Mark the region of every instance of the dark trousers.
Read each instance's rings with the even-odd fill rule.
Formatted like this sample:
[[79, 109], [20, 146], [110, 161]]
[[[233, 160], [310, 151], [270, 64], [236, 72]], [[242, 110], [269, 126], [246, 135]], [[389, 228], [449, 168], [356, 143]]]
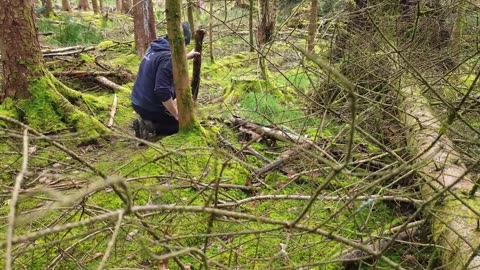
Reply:
[[177, 133], [179, 129], [179, 125], [177, 120], [173, 117], [165, 112], [166, 113], [158, 112], [153, 112], [146, 110], [141, 107], [131, 104], [136, 113], [140, 115], [143, 120], [148, 120], [152, 122], [158, 136], [159, 135], [171, 135]]

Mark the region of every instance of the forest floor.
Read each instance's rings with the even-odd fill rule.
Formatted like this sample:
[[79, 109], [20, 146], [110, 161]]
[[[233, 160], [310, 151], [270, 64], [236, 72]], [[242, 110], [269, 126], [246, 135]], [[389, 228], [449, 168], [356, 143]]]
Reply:
[[[206, 259], [212, 268], [253, 269], [305, 269], [317, 267], [321, 269], [368, 269], [391, 269], [384, 257], [409, 269], [420, 269], [435, 262], [435, 253], [427, 235], [404, 240], [412, 245], [396, 243], [380, 259], [359, 260], [369, 254], [359, 254], [348, 264], [352, 243], [370, 244], [376, 239], [389, 236], [391, 229], [405, 221], [419, 200], [411, 175], [377, 177], [395, 161], [381, 150], [382, 145], [358, 133], [354, 136], [353, 160], [348, 169], [332, 177], [328, 164], [342, 161], [348, 141], [348, 111], [345, 99], [331, 105], [339, 112], [336, 116], [325, 110], [312, 109], [312, 96], [321, 83], [315, 67], [295, 52], [287, 42], [275, 42], [270, 49], [268, 80], [259, 80], [258, 54], [249, 52], [249, 46], [243, 42], [248, 33], [234, 34], [220, 24], [215, 32], [214, 49], [215, 63], [209, 61], [208, 48], [204, 46], [201, 87], [195, 114], [199, 123], [198, 128], [161, 139], [143, 143], [133, 137], [132, 122], [137, 116], [131, 107], [129, 96], [140, 61], [133, 47], [133, 24], [127, 16], [110, 14], [112, 21], [90, 13], [59, 14], [56, 19], [39, 19], [40, 32], [54, 32], [42, 38], [42, 45], [51, 48], [78, 45], [95, 48], [71, 55], [46, 57], [47, 68], [61, 81], [70, 87], [94, 98], [94, 109], [87, 103], [87, 112], [104, 124], [108, 122], [115, 95], [119, 99], [111, 135], [92, 142], [80, 129], [73, 133], [67, 130], [50, 133], [51, 138], [75, 152], [82, 161], [55, 147], [48, 141], [31, 138], [28, 150], [29, 165], [18, 208], [18, 225], [15, 231], [16, 236], [26, 235], [28, 239], [19, 241], [14, 250], [16, 268], [37, 269], [90, 269], [98, 267], [114, 234], [116, 239], [106, 265], [110, 269], [150, 269], [162, 266], [163, 255], [173, 251], [182, 251], [177, 262], [171, 258], [166, 264], [173, 270], [181, 264], [187, 269], [198, 269]], [[22, 160], [21, 131], [8, 130], [0, 140], [2, 164], [0, 171], [2, 189], [0, 215], [6, 222], [12, 185]], [[148, 210], [138, 210], [143, 221], [131, 214], [122, 218], [94, 219], [126, 207], [115, 191], [109, 187], [87, 192], [87, 188], [93, 188], [103, 182], [97, 173], [91, 171], [85, 164], [93, 166], [115, 181], [123, 182], [128, 188], [120, 193], [130, 196], [134, 207], [153, 207]], [[73, 76], [73, 71], [96, 72], [123, 86], [125, 90], [114, 92], [96, 83], [91, 75]], [[299, 216], [313, 194], [325, 183], [329, 181], [299, 223], [303, 228], [292, 229], [287, 225]], [[238, 118], [288, 135], [283, 138], [274, 138], [248, 125], [238, 125]], [[231, 18], [237, 18], [238, 30], [245, 30], [248, 23], [245, 10], [239, 9], [230, 12]], [[39, 236], [32, 234], [48, 228], [58, 228], [58, 232]], [[266, 165], [272, 165], [275, 160], [282, 163], [277, 169], [262, 171]], [[65, 225], [84, 220], [90, 223], [71, 228]], [[320, 42], [315, 51], [321, 53], [328, 40]], [[2, 224], [0, 240], [4, 241], [6, 226]], [[297, 39], [294, 44], [305, 47], [305, 40]], [[428, 232], [427, 226], [419, 226], [418, 231]], [[160, 24], [160, 33], [165, 32], [164, 24]], [[222, 211], [204, 210], [211, 207]], [[303, 141], [314, 142], [315, 147]]]

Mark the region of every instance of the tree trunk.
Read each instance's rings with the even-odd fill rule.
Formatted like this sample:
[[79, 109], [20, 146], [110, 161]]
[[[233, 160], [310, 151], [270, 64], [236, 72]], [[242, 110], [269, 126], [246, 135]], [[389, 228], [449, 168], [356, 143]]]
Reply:
[[307, 49], [309, 52], [313, 52], [314, 48], [314, 44], [317, 26], [318, 6], [318, 0], [312, 0], [311, 3], [310, 17], [308, 31]]
[[213, 63], [214, 63], [214, 59], [213, 44], [213, 0], [210, 0], [209, 9], [209, 14], [210, 12], [209, 19], [209, 48], [210, 62]]
[[88, 1], [86, 0], [79, 0], [79, 4], [78, 8], [81, 10], [85, 10], [84, 11], [89, 9]]
[[185, 46], [185, 42], [181, 25], [181, 2], [176, 0], [166, 0], [166, 11], [167, 31], [172, 53], [172, 58], [173, 74], [179, 117], [179, 123], [180, 129], [187, 129], [193, 127], [195, 123], [195, 120], [193, 112], [193, 102], [189, 82]]
[[122, 0], [122, 12], [126, 14], [129, 14], [130, 10], [131, 12], [132, 6], [132, 0]]
[[122, 0], [116, 0], [116, 11], [117, 13], [121, 13], [123, 8], [122, 5]]
[[104, 11], [103, 0], [98, 0], [100, 12], [103, 13]]
[[[0, 97], [1, 102], [6, 98], [11, 98], [17, 101], [17, 106], [22, 112], [22, 119], [33, 128], [46, 132], [50, 132], [65, 128], [65, 123], [76, 129], [80, 128], [89, 135], [89, 139], [97, 138], [100, 134], [104, 134], [109, 131], [98, 121], [76, 108], [70, 101], [86, 102], [81, 93], [73, 90], [60, 83], [45, 69], [36, 30], [34, 11], [31, 1], [17, 0], [2, 0], [0, 5], [0, 52], [2, 56], [4, 83]], [[29, 99], [27, 103], [19, 99]]]
[[44, 15], [47, 17], [49, 17], [53, 15], [54, 14], [52, 0], [45, 0], [45, 8]]
[[68, 0], [62, 0], [62, 10], [65, 11], [71, 12], [71, 10], [70, 5]]
[[[433, 238], [436, 244], [446, 248], [438, 249], [442, 252], [441, 259], [446, 270], [469, 269], [477, 269], [480, 265], [480, 258], [478, 251], [480, 244], [480, 232], [478, 228], [478, 221], [480, 209], [480, 203], [478, 198], [468, 198], [462, 194], [469, 193], [473, 186], [469, 176], [469, 171], [463, 164], [459, 153], [452, 148], [453, 143], [445, 135], [441, 136], [440, 125], [430, 108], [427, 99], [423, 97], [419, 88], [414, 85], [401, 89], [402, 105], [400, 111], [402, 119], [406, 127], [407, 144], [414, 157], [420, 155], [417, 161], [422, 164], [417, 171], [420, 175], [422, 180], [421, 189], [422, 196], [425, 201], [432, 200], [430, 207], [430, 221], [432, 225]], [[439, 194], [445, 187], [449, 187], [450, 192]]]
[[254, 0], [249, 0], [250, 5], [249, 10], [249, 36], [250, 48], [250, 52], [254, 52], [255, 50], [254, 40], [253, 23], [253, 18], [254, 4]]
[[277, 0], [270, 1], [266, 0], [260, 0], [260, 10], [261, 14], [260, 23], [258, 27], [257, 38], [258, 46], [261, 47], [265, 44], [271, 41], [272, 38], [275, 31], [277, 15]]
[[134, 0], [133, 14], [134, 16], [134, 30], [136, 46], [137, 55], [141, 58], [143, 57], [150, 44], [156, 37], [155, 28], [154, 29], [155, 23], [153, 15], [153, 8], [151, 0]]
[[99, 14], [100, 12], [98, 2], [97, 0], [92, 0], [92, 6], [94, 14]]
[[191, 28], [192, 33], [195, 33], [194, 18], [194, 7], [193, 0], [188, 0], [187, 12], [188, 20], [189, 23]]
[[30, 95], [28, 90], [29, 78], [37, 76], [40, 73], [43, 60], [37, 35], [34, 19], [35, 18], [32, 4], [30, 1], [16, 0], [1, 0], [0, 5], [0, 53], [2, 57], [4, 85], [0, 97], [0, 101], [8, 97], [16, 99], [21, 98], [28, 98]]

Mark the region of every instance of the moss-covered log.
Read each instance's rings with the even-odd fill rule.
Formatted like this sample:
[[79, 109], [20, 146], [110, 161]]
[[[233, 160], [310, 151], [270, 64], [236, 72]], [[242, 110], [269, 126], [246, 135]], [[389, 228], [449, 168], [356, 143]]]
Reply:
[[[441, 128], [438, 120], [431, 111], [428, 101], [421, 93], [420, 88], [413, 86], [401, 88], [402, 118], [407, 128], [406, 134], [408, 146], [413, 156], [418, 156], [417, 161], [424, 165], [417, 170], [423, 182], [420, 186], [422, 196], [425, 201], [435, 199], [429, 209], [430, 220], [435, 243], [445, 248], [441, 250], [441, 260], [446, 270], [469, 269], [478, 269], [480, 265], [480, 258], [478, 251], [480, 244], [479, 216], [480, 210], [480, 198], [469, 198], [465, 195], [471, 190], [474, 184], [470, 179], [469, 171], [462, 163], [460, 154], [452, 148], [453, 143], [445, 135], [439, 136]], [[440, 192], [445, 191], [448, 186], [449, 191], [443, 192], [442, 196], [438, 196]]]

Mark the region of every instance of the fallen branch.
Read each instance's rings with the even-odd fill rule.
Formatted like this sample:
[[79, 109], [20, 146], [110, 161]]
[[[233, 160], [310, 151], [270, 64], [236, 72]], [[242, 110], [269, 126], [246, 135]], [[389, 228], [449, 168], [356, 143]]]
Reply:
[[[312, 197], [308, 195], [263, 195], [259, 196], [251, 197], [245, 199], [239, 200], [235, 202], [229, 203], [219, 204], [218, 207], [220, 208], [235, 207], [244, 204], [256, 201], [275, 200], [311, 200]], [[370, 200], [377, 201], [393, 201], [398, 202], [411, 203], [416, 205], [420, 205], [425, 201], [421, 200], [405, 197], [373, 195], [371, 196], [359, 196], [354, 199], [356, 201], [365, 201]], [[316, 199], [319, 201], [343, 201], [350, 198], [347, 196], [318, 196]]]
[[75, 71], [57, 72], [53, 72], [52, 74], [56, 77], [74, 77], [78, 78], [87, 77], [108, 76], [119, 76], [118, 72], [110, 72], [90, 71], [77, 71], [73, 70]]
[[95, 47], [82, 47], [82, 48], [74, 50], [63, 51], [59, 52], [45, 53], [44, 52], [43, 57], [48, 57], [63, 56], [74, 55], [89, 51], [95, 50]]
[[114, 118], [115, 115], [117, 110], [117, 105], [118, 101], [117, 94], [115, 94], [112, 106], [110, 113], [110, 118], [107, 124], [107, 128], [108, 126], [109, 128], [113, 126]]
[[94, 79], [94, 81], [114, 91], [124, 91], [125, 89], [125, 88], [119, 85], [103, 76], [96, 76]]
[[[287, 150], [280, 155], [279, 158], [267, 164], [263, 167], [255, 171], [254, 170], [254, 175], [258, 177], [262, 177], [265, 174], [273, 170], [279, 169], [280, 168], [286, 163], [293, 158], [298, 155], [298, 151], [296, 150]], [[285, 170], [280, 172], [285, 173]]]

